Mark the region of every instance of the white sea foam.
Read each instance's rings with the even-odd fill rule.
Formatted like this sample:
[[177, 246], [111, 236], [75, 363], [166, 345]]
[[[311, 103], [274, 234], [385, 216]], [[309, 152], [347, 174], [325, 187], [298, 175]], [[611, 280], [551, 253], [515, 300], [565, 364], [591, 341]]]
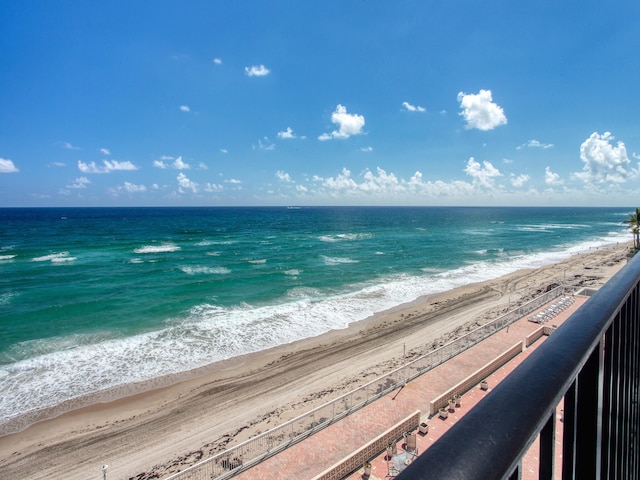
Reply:
[[68, 252], [58, 252], [60, 253], [55, 253], [39, 257], [36, 257], [31, 260], [34, 262], [44, 262], [48, 261], [52, 263], [60, 263], [74, 261], [77, 257], [70, 257]]
[[516, 227], [516, 230], [531, 232], [550, 232], [555, 230], [572, 229], [586, 229], [591, 227], [589, 225], [579, 224], [556, 224], [551, 223], [547, 224], [520, 225]]
[[66, 256], [64, 257], [60, 257], [52, 258], [51, 261], [53, 263], [63, 263], [75, 261], [77, 257], [74, 257]]
[[476, 237], [491, 236], [494, 234], [494, 230], [490, 229], [489, 229], [466, 228], [462, 230], [462, 236], [471, 237]]
[[320, 241], [332, 243], [338, 242], [349, 241], [353, 241], [373, 238], [373, 234], [369, 233], [352, 233], [348, 234], [344, 234], [324, 235], [318, 237]]
[[92, 345], [108, 339], [110, 335], [108, 332], [98, 332], [89, 334], [74, 334], [49, 338], [28, 340], [11, 345], [7, 351], [0, 356], [0, 363], [16, 362], [34, 357], [72, 349], [82, 345]]
[[6, 305], [10, 304], [11, 301], [17, 294], [13, 292], [5, 292], [0, 294], [0, 305]]
[[140, 247], [134, 250], [135, 253], [140, 254], [163, 253], [179, 251], [182, 248], [172, 243], [165, 243], [157, 245], [148, 245]]
[[223, 275], [228, 274], [232, 271], [228, 268], [224, 267], [218, 267], [196, 266], [183, 266], [179, 269], [189, 275], [207, 274], [208, 275]]
[[423, 273], [427, 274], [432, 275], [439, 273], [443, 271], [441, 268], [425, 267], [424, 267], [420, 269]]
[[268, 261], [265, 259], [255, 259], [253, 260], [248, 260], [249, 263], [254, 264], [264, 264]]
[[533, 225], [529, 226], [521, 226], [517, 228], [517, 230], [527, 232], [545, 232], [550, 231], [545, 227], [547, 226], [536, 225]]
[[317, 289], [308, 287], [295, 287], [287, 292], [286, 297], [293, 299], [308, 299], [306, 300], [317, 298], [315, 299], [322, 298], [321, 291]]
[[293, 276], [297, 276], [301, 274], [304, 271], [297, 269], [290, 269], [283, 272], [286, 275]]
[[216, 257], [221, 255], [221, 252], [217, 251], [212, 251], [214, 252], [206, 252], [206, 255], [209, 256], [214, 256]]
[[349, 258], [343, 257], [331, 257], [323, 255], [320, 256], [320, 257], [326, 265], [334, 265], [343, 264], [354, 263], [358, 263], [358, 260], [354, 260]]
[[11, 255], [0, 255], [0, 261], [8, 261], [13, 259], [18, 255], [13, 254]]

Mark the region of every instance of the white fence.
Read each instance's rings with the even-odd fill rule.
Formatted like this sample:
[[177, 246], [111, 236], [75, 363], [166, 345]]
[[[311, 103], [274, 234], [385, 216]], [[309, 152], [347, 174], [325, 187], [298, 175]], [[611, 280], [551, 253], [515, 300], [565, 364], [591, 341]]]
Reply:
[[230, 478], [293, 445], [392, 391], [453, 357], [563, 294], [564, 289], [560, 286], [546, 293], [492, 321], [469, 332], [463, 336], [444, 345], [372, 381], [313, 410], [213, 456], [170, 476], [165, 480], [221, 480]]

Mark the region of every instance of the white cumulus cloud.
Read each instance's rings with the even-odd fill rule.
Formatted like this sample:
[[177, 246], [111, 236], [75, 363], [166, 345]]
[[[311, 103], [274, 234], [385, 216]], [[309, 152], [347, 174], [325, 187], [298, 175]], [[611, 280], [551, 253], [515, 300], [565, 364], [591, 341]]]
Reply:
[[377, 166], [375, 174], [367, 169], [364, 174], [364, 181], [360, 186], [361, 189], [368, 192], [377, 193], [382, 193], [387, 194], [405, 190], [405, 187], [395, 174], [391, 172], [390, 173]]
[[555, 145], [551, 144], [545, 144], [535, 139], [533, 139], [515, 148], [519, 150], [526, 147], [527, 148], [539, 148], [546, 149], [551, 148]]
[[365, 120], [364, 116], [356, 114], [349, 114], [346, 107], [340, 104], [336, 106], [336, 110], [332, 114], [331, 119], [332, 123], [336, 124], [339, 128], [329, 133], [324, 133], [317, 138], [322, 141], [333, 139], [346, 139], [353, 135], [358, 135], [363, 133], [362, 130], [365, 124]]
[[83, 189], [87, 188], [87, 185], [91, 183], [89, 179], [86, 177], [82, 176], [75, 179], [73, 184], [69, 185], [68, 185], [64, 188], [75, 189]]
[[471, 177], [472, 177], [474, 184], [480, 185], [491, 189], [494, 188], [494, 179], [502, 175], [498, 169], [494, 167], [489, 161], [483, 161], [482, 165], [472, 157], [470, 157], [465, 168], [465, 173]]
[[511, 184], [515, 187], [522, 187], [530, 178], [528, 175], [524, 174], [517, 175], [517, 176], [512, 174], [510, 178], [511, 182]]
[[270, 70], [263, 65], [262, 64], [260, 65], [248, 67], [245, 67], [245, 72], [249, 77], [258, 76], [265, 76], [269, 74]]
[[278, 170], [276, 173], [276, 177], [280, 180], [284, 182], [292, 182], [292, 180], [289, 174], [281, 170]]
[[548, 167], [549, 166], [545, 167], [545, 183], [550, 186], [558, 186], [563, 184], [564, 182], [561, 180], [560, 175], [554, 172]]
[[286, 127], [288, 128], [284, 131], [279, 131], [277, 134], [278, 138], [285, 139], [292, 139], [297, 138], [293, 131], [291, 127]]
[[363, 172], [362, 177], [358, 179], [352, 177], [350, 170], [344, 167], [340, 174], [334, 177], [322, 178], [314, 175], [313, 181], [320, 186], [321, 192], [333, 199], [347, 197], [365, 202], [392, 203], [404, 204], [421, 196], [436, 198], [444, 197], [457, 198], [474, 194], [474, 185], [468, 182], [456, 181], [449, 183], [438, 180], [434, 182], [424, 180], [422, 173], [418, 171], [408, 180], [402, 178], [377, 166], [375, 172], [367, 169]]
[[492, 101], [492, 92], [489, 90], [480, 90], [479, 94], [467, 94], [462, 92], [458, 93], [458, 101], [462, 110], [460, 113], [465, 119], [467, 123], [466, 128], [470, 129], [475, 128], [481, 130], [491, 130], [499, 126], [507, 123], [507, 119], [502, 108]]
[[357, 184], [351, 177], [351, 172], [347, 168], [343, 168], [342, 172], [338, 176], [334, 177], [330, 177], [323, 180], [323, 185], [333, 190], [349, 190], [357, 188]]
[[270, 141], [268, 137], [264, 136], [263, 139], [258, 139], [258, 144], [260, 149], [262, 150], [271, 151], [275, 149], [275, 144]]
[[128, 182], [125, 181], [123, 187], [124, 190], [130, 193], [132, 193], [145, 192], [147, 189], [145, 185], [138, 185]]
[[[111, 195], [115, 197], [119, 197], [123, 192], [130, 193], [140, 193], [148, 191], [146, 185], [138, 185], [125, 181], [123, 185], [119, 185], [115, 187], [108, 189], [108, 191]], [[154, 184], [153, 188], [157, 190], [158, 186]]]
[[405, 100], [402, 104], [403, 108], [408, 111], [413, 112], [426, 112], [426, 108], [425, 108], [421, 106], [415, 106], [406, 101]]
[[14, 164], [12, 160], [8, 159], [0, 158], [0, 173], [15, 173], [19, 172], [19, 170]]
[[[180, 156], [174, 159], [173, 157], [169, 156], [162, 156], [160, 160], [153, 160], [153, 166], [157, 168], [164, 169], [170, 168], [180, 170], [186, 170], [191, 168], [189, 164], [183, 161], [182, 157]], [[170, 162], [171, 159], [174, 162]]]
[[627, 154], [626, 148], [623, 142], [619, 142], [614, 146], [612, 143], [615, 137], [609, 132], [602, 134], [595, 132], [588, 139], [583, 142], [580, 148], [580, 157], [584, 164], [582, 172], [578, 172], [573, 175], [579, 179], [586, 183], [623, 183], [638, 176], [638, 170], [632, 167]]
[[190, 169], [190, 165], [187, 163], [183, 161], [181, 156], [180, 156], [176, 158], [177, 159], [173, 162], [172, 167], [175, 169], [183, 170], [184, 169]]
[[65, 141], [61, 141], [63, 142], [59, 142], [62, 146], [63, 148], [71, 150], [80, 150], [80, 147], [75, 146], [71, 144], [72, 143]]
[[179, 188], [180, 193], [184, 193], [184, 190], [190, 190], [194, 193], [197, 193], [198, 189], [198, 184], [188, 179], [186, 175], [181, 171], [176, 178], [178, 182]]
[[138, 170], [138, 167], [129, 161], [103, 160], [103, 165], [101, 166], [94, 162], [86, 163], [80, 160], [79, 160], [77, 165], [79, 170], [84, 173], [95, 173], [100, 174], [109, 173], [115, 171], [127, 171]]
[[190, 112], [190, 107], [187, 105], [182, 105], [178, 108], [182, 111], [185, 112]]

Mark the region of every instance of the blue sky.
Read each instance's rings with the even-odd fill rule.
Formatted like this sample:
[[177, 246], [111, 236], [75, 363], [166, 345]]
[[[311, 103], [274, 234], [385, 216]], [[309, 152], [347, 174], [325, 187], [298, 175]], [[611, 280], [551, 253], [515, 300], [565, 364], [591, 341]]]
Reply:
[[640, 59], [640, 1], [538, 1], [263, 1], [0, 1], [0, 206], [271, 205], [636, 205], [640, 203]]

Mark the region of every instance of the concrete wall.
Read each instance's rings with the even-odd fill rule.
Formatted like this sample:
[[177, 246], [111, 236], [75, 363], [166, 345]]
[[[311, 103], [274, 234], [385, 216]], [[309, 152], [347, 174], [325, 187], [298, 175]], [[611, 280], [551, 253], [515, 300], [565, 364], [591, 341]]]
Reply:
[[548, 335], [549, 334], [545, 332], [545, 327], [541, 326], [533, 332], [529, 334], [529, 335], [525, 337], [525, 345], [527, 348], [534, 343], [544, 335]]
[[415, 412], [354, 452], [350, 455], [315, 477], [313, 480], [338, 480], [343, 478], [362, 467], [365, 462], [373, 458], [381, 452], [385, 450], [388, 445], [402, 438], [403, 434], [417, 429], [419, 425], [421, 412], [417, 409]]
[[484, 366], [430, 402], [430, 416], [436, 415], [440, 408], [448, 405], [448, 400], [457, 394], [461, 395], [470, 390], [488, 376], [523, 351], [523, 341], [520, 341], [506, 351]]

